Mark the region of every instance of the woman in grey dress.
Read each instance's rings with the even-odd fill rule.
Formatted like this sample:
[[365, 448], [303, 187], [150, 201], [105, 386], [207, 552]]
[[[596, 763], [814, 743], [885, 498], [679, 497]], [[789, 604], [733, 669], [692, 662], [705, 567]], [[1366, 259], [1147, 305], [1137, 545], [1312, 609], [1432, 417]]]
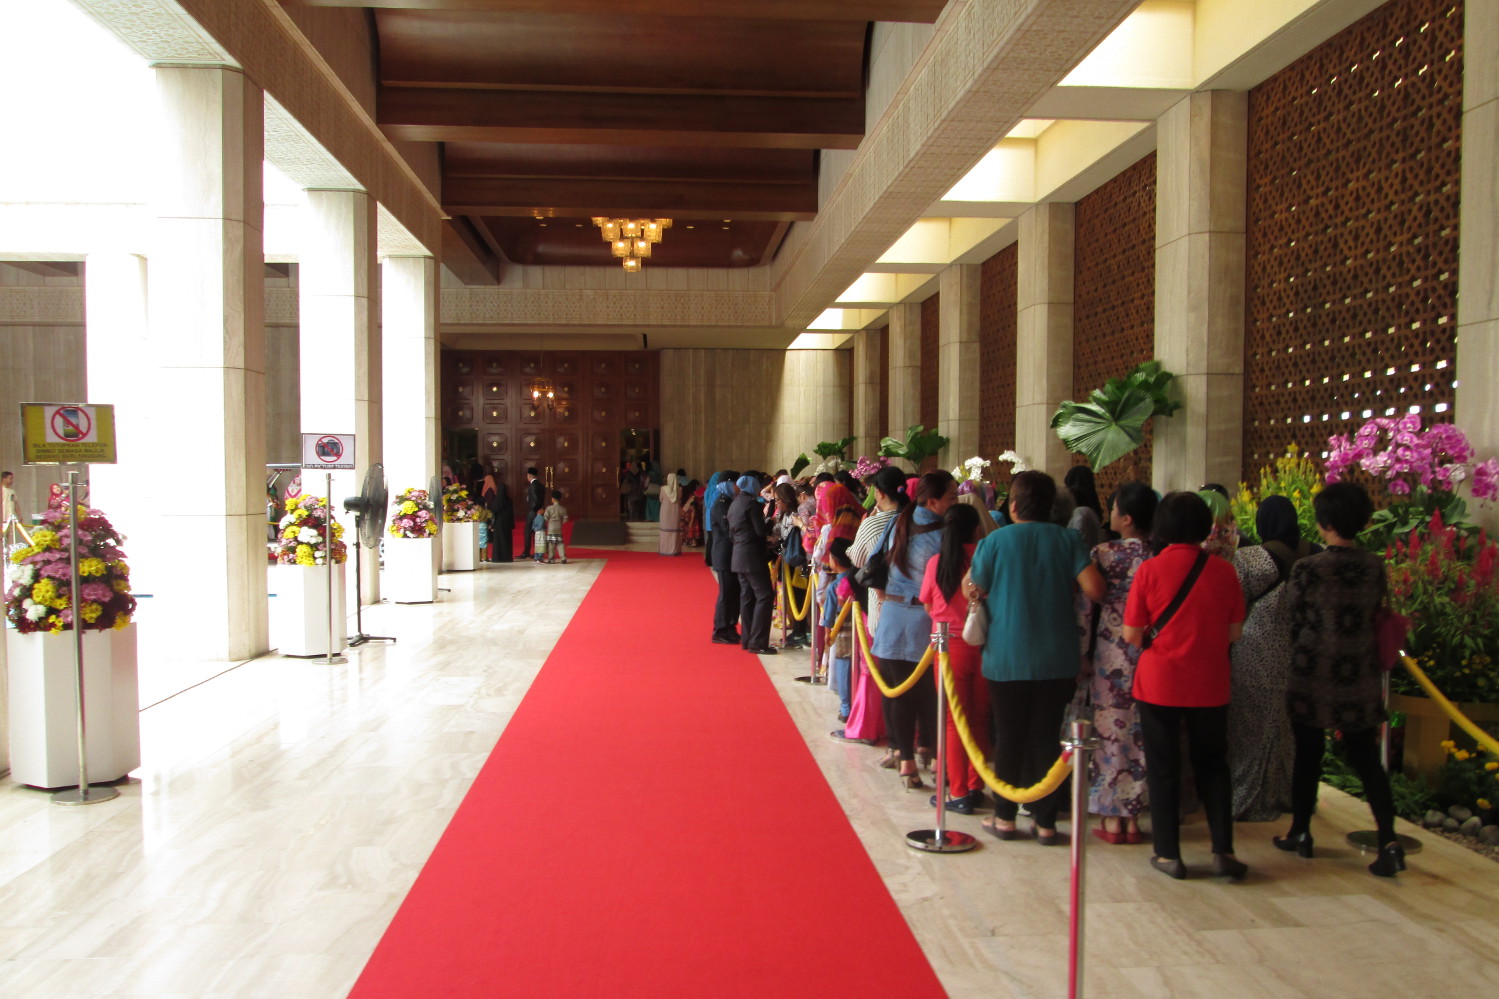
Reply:
[[1233, 782], [1233, 813], [1236, 821], [1273, 821], [1290, 808], [1293, 751], [1290, 724], [1284, 708], [1290, 650], [1286, 640], [1288, 622], [1285, 612], [1285, 586], [1295, 562], [1322, 549], [1302, 539], [1296, 509], [1288, 498], [1276, 495], [1263, 499], [1256, 513], [1256, 528], [1262, 544], [1237, 549], [1233, 559], [1248, 610], [1242, 637], [1232, 648], [1232, 692], [1228, 720], [1229, 756]]

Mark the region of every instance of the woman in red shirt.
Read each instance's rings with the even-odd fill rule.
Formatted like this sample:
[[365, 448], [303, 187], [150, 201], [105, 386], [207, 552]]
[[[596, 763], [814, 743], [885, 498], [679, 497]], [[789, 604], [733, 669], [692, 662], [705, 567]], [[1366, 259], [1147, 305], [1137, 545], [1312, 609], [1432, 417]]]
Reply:
[[[945, 621], [949, 626], [949, 667], [957, 696], [970, 727], [986, 723], [990, 712], [987, 682], [981, 672], [982, 648], [970, 645], [961, 637], [969, 606], [961, 585], [979, 536], [981, 514], [978, 508], [957, 502], [946, 512], [939, 554], [927, 562], [919, 598], [934, 625]], [[984, 782], [959, 739], [953, 716], [946, 714], [946, 769], [949, 788], [945, 807], [964, 815], [984, 806]]]
[[[1245, 613], [1242, 592], [1231, 563], [1207, 556], [1202, 547], [1213, 528], [1213, 515], [1204, 501], [1194, 493], [1172, 492], [1160, 502], [1153, 521], [1153, 539], [1165, 549], [1139, 566], [1127, 600], [1123, 626], [1125, 640], [1143, 648], [1133, 682], [1133, 693], [1139, 712], [1145, 755], [1154, 848], [1153, 866], [1177, 880], [1187, 877], [1180, 855], [1180, 730], [1186, 728], [1189, 752], [1212, 838], [1213, 874], [1238, 880], [1248, 868], [1233, 856], [1231, 779], [1227, 759], [1227, 715], [1230, 696], [1230, 644], [1239, 638]], [[1195, 566], [1200, 565], [1199, 575], [1169, 619], [1161, 620]], [[1147, 629], [1153, 632], [1146, 646]]]

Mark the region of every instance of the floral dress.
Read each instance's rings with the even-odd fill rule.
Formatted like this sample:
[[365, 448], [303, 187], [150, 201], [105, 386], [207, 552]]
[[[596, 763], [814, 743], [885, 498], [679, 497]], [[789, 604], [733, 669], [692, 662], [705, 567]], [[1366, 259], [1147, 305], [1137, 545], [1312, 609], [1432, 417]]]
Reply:
[[[1133, 679], [1140, 651], [1123, 638], [1125, 604], [1136, 569], [1150, 556], [1148, 544], [1136, 538], [1107, 542], [1092, 548], [1092, 557], [1106, 583], [1106, 592], [1098, 614], [1090, 692], [1095, 730], [1102, 744], [1091, 760], [1090, 813], [1111, 816], [1136, 816], [1148, 806], [1142, 734], [1132, 694]], [[1092, 618], [1091, 602], [1080, 595], [1080, 610], [1084, 610], [1084, 622]]]

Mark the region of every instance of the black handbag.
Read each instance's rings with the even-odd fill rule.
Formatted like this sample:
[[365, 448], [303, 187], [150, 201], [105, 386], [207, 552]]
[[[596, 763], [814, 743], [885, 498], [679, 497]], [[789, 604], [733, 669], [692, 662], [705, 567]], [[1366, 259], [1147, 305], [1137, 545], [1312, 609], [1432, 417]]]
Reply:
[[865, 565], [856, 572], [854, 579], [858, 585], [867, 589], [884, 590], [888, 584], [889, 570], [886, 548], [899, 514], [892, 518], [877, 548], [866, 559]]
[[803, 546], [803, 533], [800, 527], [793, 526], [786, 532], [782, 545], [781, 557], [785, 566], [794, 569], [807, 565], [807, 554]]

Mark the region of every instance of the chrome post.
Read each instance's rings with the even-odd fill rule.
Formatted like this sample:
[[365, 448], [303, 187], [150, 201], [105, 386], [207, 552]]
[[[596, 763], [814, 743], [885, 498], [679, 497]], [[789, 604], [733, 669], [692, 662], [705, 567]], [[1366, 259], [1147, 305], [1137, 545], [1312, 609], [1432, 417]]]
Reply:
[[[809, 572], [808, 582], [807, 613], [810, 655], [811, 661], [808, 675], [794, 677], [795, 682], [817, 685], [826, 683], [826, 675], [819, 675], [819, 665], [822, 649], [826, 639], [826, 631], [820, 624], [821, 617], [817, 584], [817, 571], [814, 567]], [[787, 598], [788, 607], [790, 603], [790, 595], [788, 591]]]
[[938, 622], [931, 636], [933, 651], [933, 678], [937, 686], [936, 725], [936, 754], [934, 762], [936, 797], [935, 829], [917, 830], [907, 834], [906, 843], [909, 847], [927, 852], [946, 853], [965, 852], [977, 846], [974, 836], [960, 832], [945, 831], [946, 761], [946, 692], [942, 672], [942, 663], [949, 650], [949, 623]]
[[[324, 665], [333, 665], [347, 663], [347, 657], [334, 653], [336, 619], [335, 614], [336, 603], [334, 590], [335, 584], [333, 547], [334, 539], [334, 512], [332, 492], [332, 474], [329, 470], [326, 474], [326, 489], [327, 507], [325, 513], [325, 564], [327, 572], [327, 612], [328, 636]], [[356, 591], [355, 599], [360, 600], [360, 594]]]
[[1061, 744], [1072, 751], [1072, 813], [1070, 907], [1069, 924], [1069, 999], [1077, 999], [1082, 994], [1084, 963], [1084, 905], [1085, 901], [1084, 862], [1087, 816], [1089, 760], [1091, 752], [1099, 746], [1099, 740], [1092, 735], [1092, 723], [1087, 720], [1074, 720], [1068, 738]]
[[77, 788], [59, 792], [52, 796], [53, 803], [64, 805], [80, 805], [110, 800], [119, 796], [118, 790], [112, 787], [91, 788], [88, 776], [84, 663], [81, 606], [81, 588], [78, 541], [79, 522], [78, 505], [78, 471], [68, 471], [69, 480], [70, 574], [73, 646], [76, 684], [75, 689], [76, 724], [79, 782]]

